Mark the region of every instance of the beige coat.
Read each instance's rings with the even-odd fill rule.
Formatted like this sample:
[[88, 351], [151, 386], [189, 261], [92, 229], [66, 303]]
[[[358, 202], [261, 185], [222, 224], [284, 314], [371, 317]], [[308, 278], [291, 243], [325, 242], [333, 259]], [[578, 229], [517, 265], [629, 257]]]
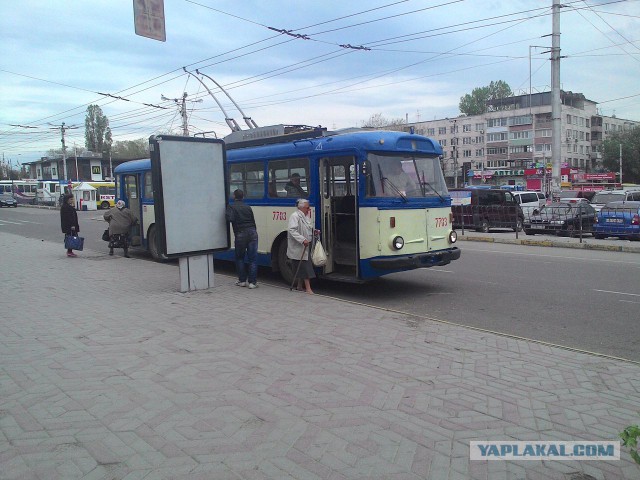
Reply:
[[[300, 260], [303, 253], [304, 247], [303, 243], [305, 239], [311, 242], [313, 233], [313, 228], [310, 218], [305, 216], [303, 212], [297, 209], [289, 218], [288, 229], [287, 257], [296, 260]], [[310, 247], [309, 245], [304, 254], [303, 260], [308, 260]]]

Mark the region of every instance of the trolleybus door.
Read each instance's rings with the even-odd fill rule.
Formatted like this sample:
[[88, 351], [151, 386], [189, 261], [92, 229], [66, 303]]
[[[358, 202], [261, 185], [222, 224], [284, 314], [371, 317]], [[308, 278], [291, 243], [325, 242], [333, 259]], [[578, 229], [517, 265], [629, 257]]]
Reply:
[[138, 219], [138, 223], [131, 228], [131, 246], [141, 246], [141, 239], [140, 226], [142, 222], [141, 199], [139, 174], [128, 174], [123, 176], [124, 195], [123, 199], [133, 214]]
[[321, 158], [319, 177], [321, 181], [321, 191], [320, 203], [322, 238], [328, 258], [327, 264], [324, 268], [324, 273], [335, 277], [344, 276], [348, 278], [357, 278], [358, 241], [357, 236], [358, 227], [356, 174], [355, 158], [350, 156]]

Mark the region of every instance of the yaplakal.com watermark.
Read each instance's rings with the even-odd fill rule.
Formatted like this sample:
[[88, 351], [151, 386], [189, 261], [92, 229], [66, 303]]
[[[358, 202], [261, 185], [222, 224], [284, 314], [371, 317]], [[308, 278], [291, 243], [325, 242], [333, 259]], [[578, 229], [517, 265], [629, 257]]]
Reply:
[[470, 460], [582, 460], [620, 460], [620, 441], [470, 441]]

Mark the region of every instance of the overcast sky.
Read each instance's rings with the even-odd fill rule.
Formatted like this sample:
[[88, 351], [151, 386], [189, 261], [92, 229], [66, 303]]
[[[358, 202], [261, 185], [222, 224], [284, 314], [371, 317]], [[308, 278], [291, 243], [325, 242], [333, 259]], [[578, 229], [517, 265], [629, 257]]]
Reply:
[[[495, 80], [505, 80], [516, 93], [529, 93], [530, 51], [532, 92], [549, 91], [551, 80], [549, 57], [552, 27], [551, 0], [388, 0], [307, 2], [276, 0], [165, 0], [166, 43], [135, 35], [132, 0], [0, 0], [0, 151], [6, 160], [30, 161], [61, 145], [59, 125], [80, 127], [66, 131], [66, 147], [84, 147], [84, 122], [87, 105], [98, 104], [109, 119], [114, 140], [129, 140], [169, 131], [181, 134], [181, 119], [174, 101], [187, 92], [188, 106], [190, 133], [215, 131], [220, 138], [230, 132], [223, 113], [199, 82], [182, 71], [200, 69], [227, 89], [240, 108], [260, 126], [280, 123], [318, 125], [334, 129], [359, 126], [375, 113], [389, 119], [427, 120], [457, 116], [460, 97]], [[561, 14], [561, 88], [580, 93], [600, 104], [601, 114], [640, 121], [640, 0], [566, 0]], [[212, 82], [203, 79], [229, 115], [244, 127], [241, 114]]]

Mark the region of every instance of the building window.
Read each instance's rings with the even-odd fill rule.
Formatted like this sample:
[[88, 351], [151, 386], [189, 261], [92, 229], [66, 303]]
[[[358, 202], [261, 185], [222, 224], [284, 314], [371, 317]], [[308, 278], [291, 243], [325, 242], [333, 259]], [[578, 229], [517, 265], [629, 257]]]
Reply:
[[487, 121], [487, 125], [488, 127], [492, 127], [507, 126], [508, 122], [508, 120], [505, 116], [505, 118], [500, 118], [488, 119]]
[[566, 118], [566, 122], [567, 124], [571, 124], [572, 116], [568, 114]]
[[427, 135], [430, 136], [434, 136], [435, 134], [435, 128], [428, 128], [427, 131]]
[[484, 129], [484, 123], [476, 123], [475, 126], [475, 131], [483, 131]]
[[472, 137], [464, 137], [463, 140], [463, 144], [467, 145], [472, 143], [471, 138]]
[[446, 139], [442, 139], [440, 140], [439, 141], [440, 145], [443, 146], [447, 146], [447, 141]]
[[508, 133], [506, 132], [499, 132], [497, 133], [491, 133], [487, 134], [487, 142], [489, 142], [506, 141], [508, 138]]
[[476, 149], [475, 151], [475, 155], [476, 157], [480, 156], [484, 156], [484, 149]]
[[536, 144], [535, 147], [535, 151], [538, 152], [550, 152], [551, 150], [551, 144]]
[[454, 124], [452, 127], [451, 125], [449, 130], [451, 134], [459, 133], [458, 132], [457, 125]]
[[529, 130], [524, 130], [526, 131], [520, 131], [510, 132], [508, 137], [512, 140], [524, 139], [528, 139], [531, 138], [531, 133], [533, 133]]
[[550, 129], [540, 129], [535, 131], [537, 132], [535, 133], [536, 137], [540, 138], [541, 137], [551, 137], [552, 135], [552, 130]]
[[466, 124], [464, 125], [463, 126], [463, 132], [470, 132], [471, 130], [471, 126], [470, 124]]
[[510, 125], [525, 125], [530, 124], [532, 123], [532, 119], [531, 115], [524, 115], [520, 116], [516, 116], [511, 118], [510, 121]]
[[446, 133], [446, 127], [439, 127], [438, 132], [438, 134], [443, 135], [447, 134]]
[[471, 157], [472, 155], [472, 151], [470, 150], [463, 150], [463, 157]]

